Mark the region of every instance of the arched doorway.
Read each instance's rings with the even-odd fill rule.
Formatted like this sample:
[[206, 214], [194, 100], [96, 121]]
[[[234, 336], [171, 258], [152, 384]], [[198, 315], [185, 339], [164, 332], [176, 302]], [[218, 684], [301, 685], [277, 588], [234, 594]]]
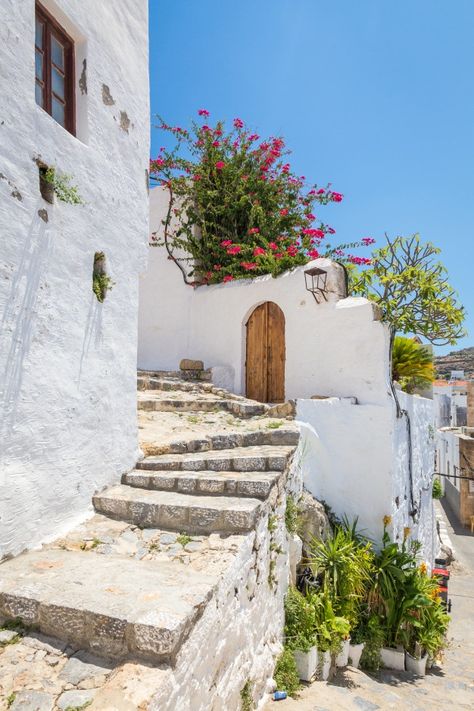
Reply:
[[278, 305], [272, 302], [265, 302], [253, 310], [246, 324], [246, 397], [262, 402], [283, 402], [285, 398], [285, 317]]

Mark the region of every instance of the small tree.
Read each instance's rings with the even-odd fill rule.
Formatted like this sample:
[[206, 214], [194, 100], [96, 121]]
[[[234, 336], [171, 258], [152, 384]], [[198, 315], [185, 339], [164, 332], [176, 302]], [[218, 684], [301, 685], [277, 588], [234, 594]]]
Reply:
[[429, 386], [434, 379], [435, 375], [433, 360], [433, 356], [429, 348], [418, 343], [413, 339], [400, 336], [396, 336], [393, 343], [392, 354], [392, 375], [393, 379], [400, 383], [403, 390], [409, 393], [413, 393], [418, 388], [423, 389]]
[[456, 293], [449, 283], [447, 271], [443, 264], [435, 259], [441, 250], [430, 243], [422, 243], [418, 234], [408, 237], [399, 236], [392, 240], [386, 235], [387, 245], [373, 251], [371, 266], [362, 272], [356, 272], [354, 266], [351, 271], [351, 284], [353, 293], [366, 296], [380, 305], [384, 319], [392, 325], [395, 331], [420, 335], [435, 345], [453, 344], [466, 333], [462, 326], [465, 316], [464, 308], [458, 303]]

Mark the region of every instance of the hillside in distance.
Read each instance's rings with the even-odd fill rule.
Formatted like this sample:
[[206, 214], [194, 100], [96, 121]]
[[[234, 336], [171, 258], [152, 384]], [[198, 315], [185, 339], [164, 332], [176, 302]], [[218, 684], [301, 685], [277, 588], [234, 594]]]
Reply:
[[474, 347], [469, 347], [457, 351], [453, 351], [445, 355], [435, 357], [435, 364], [438, 376], [439, 377], [449, 378], [450, 374], [452, 370], [464, 370], [466, 379], [474, 379]]

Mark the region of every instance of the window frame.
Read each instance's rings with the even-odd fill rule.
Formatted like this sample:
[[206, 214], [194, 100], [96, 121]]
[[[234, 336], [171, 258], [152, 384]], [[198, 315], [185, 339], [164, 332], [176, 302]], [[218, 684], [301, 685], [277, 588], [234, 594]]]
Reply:
[[[39, 2], [35, 2], [35, 39], [34, 43], [35, 61], [35, 102], [50, 115], [53, 120], [70, 133], [76, 136], [75, 85], [75, 44], [73, 39], [56, 20]], [[62, 99], [52, 91], [52, 70], [54, 65], [51, 54], [51, 36], [56, 38], [64, 48], [64, 108], [65, 122], [64, 126], [52, 116], [52, 102], [53, 96]], [[36, 53], [37, 49], [42, 53], [43, 61], [43, 82], [39, 81], [36, 76]], [[36, 19], [44, 24], [42, 41], [43, 49], [36, 45]], [[44, 106], [36, 101], [36, 85], [42, 86]]]

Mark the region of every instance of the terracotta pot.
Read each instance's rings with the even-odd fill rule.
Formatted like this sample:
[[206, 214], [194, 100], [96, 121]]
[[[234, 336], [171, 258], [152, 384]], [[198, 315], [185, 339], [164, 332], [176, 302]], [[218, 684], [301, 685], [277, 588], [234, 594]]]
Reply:
[[317, 647], [313, 645], [308, 652], [306, 652], [299, 650], [295, 650], [293, 653], [299, 677], [303, 681], [310, 681], [315, 675], [318, 663], [318, 658]]
[[387, 648], [383, 647], [380, 651], [381, 660], [384, 667], [390, 669], [400, 671], [405, 671], [405, 655], [403, 650], [399, 650], [394, 648]]
[[345, 639], [347, 640], [343, 640], [341, 650], [337, 656], [335, 661], [336, 667], [344, 667], [348, 665], [350, 639]]
[[365, 646], [365, 643], [353, 644], [351, 643], [349, 646], [349, 663], [355, 668], [359, 668], [360, 660], [363, 650]]
[[427, 653], [422, 657], [418, 659], [414, 657], [408, 652], [405, 653], [406, 661], [406, 670], [416, 675], [421, 676], [425, 676], [428, 657]]

